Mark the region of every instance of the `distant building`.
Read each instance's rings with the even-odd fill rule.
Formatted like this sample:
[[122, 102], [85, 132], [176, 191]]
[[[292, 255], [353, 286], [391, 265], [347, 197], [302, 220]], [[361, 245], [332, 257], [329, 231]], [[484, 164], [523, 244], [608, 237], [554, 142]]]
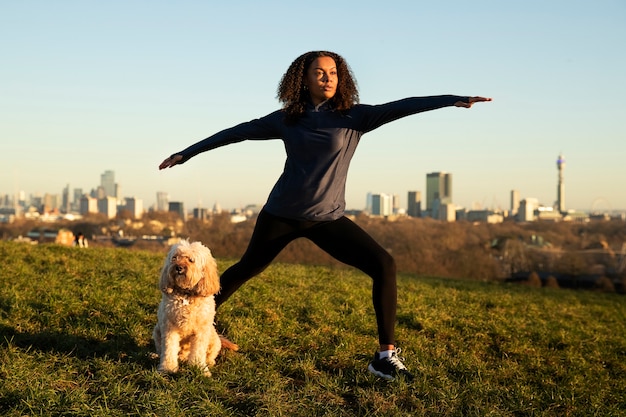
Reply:
[[58, 194], [52, 194], [46, 193], [43, 198], [42, 203], [40, 207], [40, 213], [47, 213], [59, 210], [61, 207], [61, 196]]
[[100, 186], [101, 186], [104, 192], [104, 196], [117, 197], [119, 196], [116, 194], [115, 173], [111, 170], [106, 170], [101, 176], [101, 182]]
[[394, 193], [391, 197], [391, 201], [392, 211], [393, 214], [398, 214], [400, 211], [400, 199], [399, 195], [395, 194]]
[[80, 199], [79, 206], [79, 214], [84, 215], [91, 213], [98, 213], [98, 199], [94, 198], [87, 195], [83, 195]]
[[247, 220], [247, 218], [245, 215], [236, 213], [230, 215], [230, 222], [233, 223], [239, 223], [243, 222]]
[[371, 194], [371, 214], [375, 216], [389, 216], [393, 213], [392, 198], [390, 195], [384, 194]]
[[80, 210], [80, 200], [83, 195], [83, 191], [82, 188], [75, 188], [73, 191], [73, 195], [71, 203], [72, 211], [79, 212]]
[[371, 213], [372, 203], [372, 193], [370, 192], [368, 192], [366, 196], [366, 200], [365, 211], [369, 213]]
[[471, 222], [477, 222], [477, 221], [481, 222], [492, 223], [501, 223], [504, 221], [504, 217], [502, 213], [497, 213], [492, 210], [472, 210], [467, 212], [466, 219]]
[[413, 217], [421, 217], [421, 192], [417, 191], [408, 191], [408, 198], [407, 215]]
[[157, 192], [157, 210], [160, 211], [168, 211], [169, 209], [169, 194], [166, 192]]
[[67, 185], [63, 190], [62, 195], [61, 212], [66, 213], [70, 213], [71, 211], [70, 189], [70, 187], [68, 183]]
[[535, 220], [553, 222], [558, 222], [563, 220], [563, 215], [556, 210], [539, 210], [536, 215]]
[[438, 214], [435, 218], [439, 220], [450, 222], [456, 221], [456, 209], [455, 205], [451, 204], [441, 204], [438, 208]]
[[104, 198], [98, 199], [98, 212], [103, 214], [107, 216], [107, 218], [113, 218], [117, 216], [117, 198], [110, 196]]
[[39, 210], [43, 205], [44, 198], [40, 195], [36, 194], [38, 195], [31, 195], [30, 198], [30, 205], [35, 207]]
[[144, 209], [143, 208], [143, 200], [132, 197], [127, 197], [125, 200], [126, 204], [125, 205], [125, 209], [129, 211], [135, 219], [141, 218], [143, 214]]
[[565, 204], [565, 192], [564, 175], [565, 161], [564, 157], [561, 153], [557, 160], [558, 178], [557, 201], [557, 209], [559, 213], [566, 213]]
[[199, 207], [193, 209], [193, 217], [196, 219], [204, 221], [208, 220], [209, 216], [209, 212], [208, 209]]
[[535, 220], [535, 211], [538, 210], [539, 206], [538, 200], [535, 198], [526, 198], [520, 202], [520, 205], [518, 213], [518, 220], [522, 222], [529, 222]]
[[510, 199], [510, 204], [511, 216], [513, 216], [517, 215], [519, 209], [520, 203], [520, 192], [517, 190], [511, 190]]
[[439, 206], [452, 203], [452, 174], [444, 172], [427, 173], [426, 184], [426, 209], [433, 218], [438, 218]]
[[242, 213], [248, 217], [252, 217], [256, 215], [261, 211], [263, 206], [261, 205], [252, 204], [245, 206]]
[[184, 203], [182, 202], [169, 202], [168, 207], [168, 211], [178, 213], [178, 214], [183, 221], [187, 220], [186, 219], [186, 213], [184, 207]]

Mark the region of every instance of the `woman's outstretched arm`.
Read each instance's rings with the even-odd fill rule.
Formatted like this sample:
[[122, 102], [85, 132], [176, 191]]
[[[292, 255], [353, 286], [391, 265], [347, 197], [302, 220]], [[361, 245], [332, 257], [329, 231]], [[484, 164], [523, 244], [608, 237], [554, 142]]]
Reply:
[[479, 97], [469, 97], [469, 98], [468, 102], [462, 101], [458, 101], [454, 104], [456, 107], [460, 107], [469, 108], [475, 103], [480, 102], [485, 102], [492, 101], [492, 99], [491, 98]]

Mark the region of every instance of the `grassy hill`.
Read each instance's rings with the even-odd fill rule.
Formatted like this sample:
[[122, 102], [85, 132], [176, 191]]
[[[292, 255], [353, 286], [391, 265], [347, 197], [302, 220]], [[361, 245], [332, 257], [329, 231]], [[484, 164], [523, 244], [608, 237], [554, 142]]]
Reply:
[[[9, 416], [64, 415], [87, 416], [408, 416], [626, 416], [626, 304], [622, 295], [530, 288], [523, 286], [399, 275], [398, 341], [409, 368], [416, 374], [416, 381], [389, 383], [373, 377], [365, 369], [377, 345], [369, 278], [352, 269], [276, 264], [238, 291], [220, 311], [218, 326], [240, 345], [241, 351], [221, 355], [210, 379], [195, 369], [186, 367], [176, 376], [161, 376], [156, 370], [151, 335], [160, 296], [156, 284], [164, 256], [154, 253], [101, 248], [79, 249], [50, 245], [29, 245], [0, 241], [0, 254], [5, 262], [0, 269], [0, 414]], [[222, 271], [231, 261], [217, 260]]]

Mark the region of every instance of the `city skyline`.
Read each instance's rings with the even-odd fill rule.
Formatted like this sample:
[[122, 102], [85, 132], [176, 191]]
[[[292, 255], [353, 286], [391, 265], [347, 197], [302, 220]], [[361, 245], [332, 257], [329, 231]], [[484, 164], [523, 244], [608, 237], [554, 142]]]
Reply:
[[[279, 1], [246, 4], [187, 2], [180, 4], [156, 4], [142, 0], [130, 3], [79, 3], [62, 0], [52, 3], [9, 3], [3, 6], [4, 23], [0, 28], [4, 64], [0, 69], [4, 82], [0, 96], [0, 149], [7, 156], [0, 179], [0, 194], [60, 192], [67, 186], [89, 190], [105, 170], [115, 171], [124, 196], [133, 196], [152, 206], [158, 191], [167, 191], [173, 201], [183, 201], [186, 207], [235, 207], [264, 203], [284, 165], [284, 148], [281, 141], [245, 142], [210, 151], [172, 169], [158, 171], [157, 166], [166, 157], [219, 130], [269, 113], [280, 107], [274, 96], [281, 76], [295, 57], [310, 49], [330, 49], [344, 55], [356, 75], [362, 104], [378, 104], [410, 96], [449, 94], [490, 96], [495, 101], [468, 109], [449, 108], [418, 114], [386, 125], [364, 136], [351, 164], [346, 191], [347, 209], [364, 208], [367, 192], [400, 194], [402, 208], [407, 206], [407, 191], [427, 192], [424, 178], [429, 171], [454, 173], [454, 203], [464, 207], [508, 208], [511, 189], [551, 207], [557, 200], [558, 175], [554, 162], [561, 152], [567, 160], [565, 209], [588, 210], [626, 210], [626, 195], [619, 186], [626, 177], [626, 126], [623, 122], [626, 56], [616, 53], [626, 41], [626, 3], [617, 0], [504, 3], [492, 0], [476, 3], [457, 1], [446, 3], [346, 1], [333, 6], [327, 17], [316, 20], [315, 36], [291, 36], [302, 32], [302, 16], [309, 16], [309, 10], [297, 3], [287, 7]], [[345, 17], [338, 32], [336, 17]]]
[[[446, 172], [432, 172], [425, 175], [425, 193], [420, 190], [406, 190], [407, 202], [402, 204], [399, 193], [371, 192], [366, 193], [366, 201], [362, 207], [347, 207], [347, 210], [366, 211], [376, 215], [389, 215], [396, 212], [400, 209], [410, 215], [420, 217], [415, 211], [430, 216], [439, 217], [439, 204], [448, 205], [452, 208], [470, 210], [492, 210], [516, 215], [521, 202], [532, 201], [530, 208], [548, 207], [559, 213], [574, 212], [621, 212], [626, 210], [601, 208], [588, 210], [578, 210], [565, 207], [565, 189], [564, 178], [565, 158], [561, 152], [556, 162], [558, 173], [558, 182], [554, 204], [545, 204], [534, 197], [521, 197], [519, 190], [511, 189], [509, 193], [509, 206], [485, 206], [481, 205], [465, 206], [455, 203], [453, 198], [452, 173]], [[135, 217], [139, 217], [135, 207], [144, 210], [144, 200], [135, 196], [121, 194], [122, 186], [115, 179], [115, 171], [107, 169], [100, 176], [100, 183], [85, 193], [82, 188], [74, 188], [67, 184], [60, 193], [47, 192], [40, 194], [30, 194], [21, 189], [15, 196], [0, 193], [0, 207], [10, 207], [6, 202], [11, 200], [13, 205], [26, 199], [26, 195], [35, 200], [41, 199], [43, 204], [56, 205], [51, 209], [69, 213], [92, 211], [85, 209], [87, 202], [83, 201], [86, 197], [93, 199], [92, 204], [104, 204], [99, 200], [111, 197], [117, 199], [115, 205], [126, 205], [125, 200], [130, 200]], [[199, 204], [191, 205], [184, 201], [172, 200], [168, 191], [156, 191], [155, 200], [145, 206], [145, 210], [171, 211], [171, 204], [176, 204], [185, 208], [185, 212], [190, 213], [195, 210], [207, 210], [211, 206], [222, 206], [217, 199], [213, 204], [203, 205]], [[236, 211], [251, 206], [263, 206], [260, 202], [249, 202], [238, 206], [224, 207], [229, 211]], [[107, 213], [111, 209], [102, 211]], [[422, 193], [425, 197], [422, 201]], [[109, 200], [106, 204], [112, 204]]]

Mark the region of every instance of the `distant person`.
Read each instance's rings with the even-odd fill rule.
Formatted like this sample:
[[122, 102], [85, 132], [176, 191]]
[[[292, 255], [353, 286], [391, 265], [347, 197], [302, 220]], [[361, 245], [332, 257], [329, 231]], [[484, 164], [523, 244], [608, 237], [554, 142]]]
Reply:
[[265, 116], [221, 131], [167, 158], [159, 165], [159, 169], [169, 168], [187, 161], [199, 153], [246, 140], [282, 139], [286, 152], [284, 171], [273, 188], [264, 207], [258, 216], [255, 228], [247, 249], [240, 261], [224, 271], [221, 277], [221, 292], [215, 297], [218, 308], [244, 283], [264, 270], [288, 243], [299, 237], [307, 238], [336, 259], [359, 269], [373, 279], [372, 297], [377, 323], [379, 347], [368, 367], [369, 372], [391, 381], [400, 375], [410, 380], [413, 376], [402, 362], [395, 345], [395, 329], [397, 302], [396, 265], [391, 255], [368, 234], [344, 215], [345, 203], [345, 186], [350, 161], [362, 136], [384, 124], [412, 114], [452, 106], [470, 108], [474, 103], [490, 101], [491, 98], [448, 95], [409, 98], [380, 105], [360, 105], [356, 82], [346, 61], [337, 53], [322, 51], [304, 53], [294, 61], [283, 76], [278, 87], [278, 98], [284, 107]]
[[74, 242], [74, 246], [83, 248], [87, 248], [88, 246], [88, 242], [82, 232], [79, 232], [75, 237]]

